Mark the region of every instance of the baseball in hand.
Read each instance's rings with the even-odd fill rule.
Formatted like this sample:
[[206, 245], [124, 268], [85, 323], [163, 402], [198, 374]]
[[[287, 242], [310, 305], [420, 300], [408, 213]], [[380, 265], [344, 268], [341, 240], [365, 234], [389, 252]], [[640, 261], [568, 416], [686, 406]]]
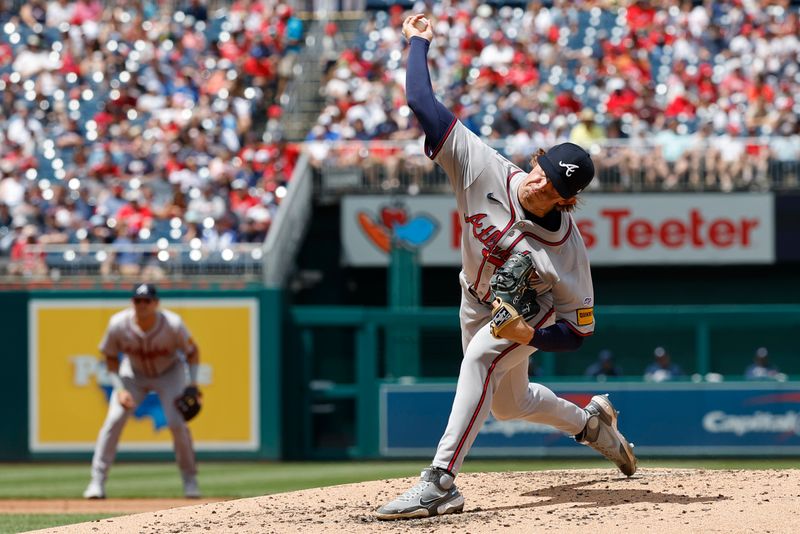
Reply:
[[428, 23], [428, 19], [423, 17], [415, 21], [413, 25], [418, 30], [422, 32], [426, 30]]

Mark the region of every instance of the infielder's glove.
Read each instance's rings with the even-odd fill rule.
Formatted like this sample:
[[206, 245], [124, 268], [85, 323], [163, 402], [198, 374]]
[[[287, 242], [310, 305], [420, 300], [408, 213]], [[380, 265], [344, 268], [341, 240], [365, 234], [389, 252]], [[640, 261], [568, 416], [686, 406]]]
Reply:
[[521, 319], [528, 321], [539, 312], [540, 307], [536, 300], [537, 292], [531, 285], [531, 277], [536, 272], [529, 255], [520, 253], [513, 253], [503, 265], [495, 272], [490, 281], [490, 286], [495, 296], [495, 307], [492, 318], [491, 327], [491, 333], [496, 338], [500, 338], [500, 331]]
[[182, 395], [176, 398], [174, 402], [176, 408], [181, 414], [186, 421], [193, 419], [199, 412], [201, 408], [201, 403], [200, 401], [201, 395], [197, 387], [193, 386], [187, 386]]

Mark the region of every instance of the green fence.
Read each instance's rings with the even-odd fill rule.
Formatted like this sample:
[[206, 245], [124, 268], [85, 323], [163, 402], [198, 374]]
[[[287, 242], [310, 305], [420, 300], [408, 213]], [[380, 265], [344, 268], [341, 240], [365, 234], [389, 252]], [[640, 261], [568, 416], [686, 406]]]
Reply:
[[[300, 306], [287, 307], [281, 290], [249, 289], [239, 291], [164, 290], [162, 299], [252, 299], [258, 303], [260, 444], [258, 450], [206, 452], [200, 458], [303, 459], [333, 457], [368, 458], [378, 456], [378, 389], [382, 382], [454, 382], [462, 358], [457, 308]], [[601, 349], [611, 348], [627, 374], [622, 380], [640, 380], [656, 345], [668, 346], [675, 360], [687, 370], [687, 379], [701, 380], [709, 372], [721, 373], [727, 381], [740, 379], [757, 346], [768, 346], [773, 363], [794, 379], [800, 374], [794, 333], [800, 328], [800, 305], [723, 305], [717, 306], [609, 306], [596, 308], [597, 330], [576, 353], [537, 353], [533, 360], [539, 363], [540, 381], [585, 380], [583, 372]], [[2, 292], [4, 320], [0, 321], [7, 386], [0, 390], [0, 419], [2, 426], [0, 461], [67, 459], [88, 460], [88, 452], [29, 452], [29, 302], [33, 299], [52, 301], [67, 299], [90, 300], [128, 298], [124, 291], [37, 291]], [[126, 458], [167, 458], [169, 453], [123, 453]]]
[[[298, 456], [319, 458], [341, 456], [357, 458], [373, 457], [378, 455], [378, 432], [377, 393], [381, 380], [400, 382], [441, 380], [454, 381], [461, 357], [458, 314], [457, 308], [415, 308], [396, 309], [356, 307], [297, 306], [291, 310], [291, 319], [300, 334], [300, 344], [293, 351], [291, 367], [295, 385], [306, 392], [298, 395], [297, 418], [294, 425]], [[617, 355], [617, 361], [629, 372], [621, 380], [641, 380], [643, 370], [652, 359], [653, 346], [668, 346], [674, 360], [687, 370], [686, 380], [702, 380], [709, 371], [724, 374], [726, 380], [739, 380], [756, 347], [766, 345], [770, 347], [772, 359], [787, 374], [800, 374], [793, 333], [800, 327], [800, 305], [726, 305], [721, 306], [609, 306], [596, 309], [597, 333], [586, 340], [580, 352], [563, 354], [540, 353], [534, 358], [541, 363], [542, 381], [565, 380], [584, 380], [583, 369], [594, 361], [598, 350], [610, 347]], [[403, 362], [392, 356], [393, 328], [406, 333], [409, 329], [447, 331], [455, 335], [448, 341], [439, 341], [438, 354], [452, 362], [450, 376], [406, 376], [405, 369], [421, 368], [421, 354], [426, 347], [407, 348]], [[350, 436], [342, 436], [343, 429], [347, 429]], [[333, 436], [325, 436], [326, 432], [339, 432]]]

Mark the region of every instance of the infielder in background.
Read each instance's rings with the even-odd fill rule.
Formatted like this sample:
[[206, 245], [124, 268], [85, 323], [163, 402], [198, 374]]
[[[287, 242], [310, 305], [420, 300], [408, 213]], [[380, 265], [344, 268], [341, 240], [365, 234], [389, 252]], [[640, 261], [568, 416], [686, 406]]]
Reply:
[[[200, 494], [196, 476], [197, 471], [191, 434], [185, 419], [194, 415], [200, 409], [197, 403], [189, 416], [186, 407], [182, 405], [188, 395], [198, 402], [197, 379], [199, 359], [198, 349], [182, 320], [177, 314], [167, 310], [160, 310], [156, 287], [150, 284], [142, 284], [135, 287], [131, 307], [112, 316], [99, 348], [106, 359], [107, 368], [113, 387], [107, 415], [98, 437], [92, 461], [91, 480], [83, 495], [87, 499], [105, 498], [105, 482], [117, 451], [118, 443], [126, 421], [151, 390], [157, 393], [172, 435], [177, 462], [182, 475], [184, 495], [189, 498], [199, 498]], [[189, 383], [187, 388], [186, 369], [181, 353], [188, 364]]]
[[401, 496], [376, 510], [378, 519], [422, 517], [462, 511], [465, 501], [453, 482], [489, 411], [499, 420], [519, 419], [552, 426], [602, 453], [629, 477], [637, 470], [633, 448], [617, 429], [617, 412], [605, 395], [595, 395], [584, 409], [558, 397], [545, 386], [528, 382], [528, 357], [536, 350], [563, 352], [577, 350], [594, 329], [592, 279], [586, 249], [570, 212], [577, 203], [576, 195], [592, 181], [595, 171], [589, 153], [569, 142], [539, 152], [532, 158], [533, 171], [524, 173], [473, 134], [433, 96], [426, 53], [433, 36], [431, 24], [420, 14], [406, 18], [402, 31], [410, 43], [406, 83], [407, 100], [426, 133], [425, 152], [444, 169], [451, 182], [463, 222], [460, 320], [464, 354], [450, 417], [431, 466], [422, 471], [421, 481]]

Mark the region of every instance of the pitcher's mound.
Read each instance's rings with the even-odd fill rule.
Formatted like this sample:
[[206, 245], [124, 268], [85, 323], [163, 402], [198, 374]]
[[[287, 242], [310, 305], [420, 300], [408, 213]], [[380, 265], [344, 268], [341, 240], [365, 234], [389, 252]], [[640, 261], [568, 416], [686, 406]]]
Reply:
[[177, 532], [184, 533], [232, 532], [236, 534], [255, 533], [403, 533], [407, 532], [486, 533], [527, 533], [546, 530], [564, 532], [610, 531], [647, 532], [797, 532], [797, 504], [800, 500], [800, 470], [777, 470], [763, 471], [643, 469], [629, 480], [610, 469], [496, 473], [465, 473], [458, 476], [457, 483], [466, 500], [464, 513], [421, 519], [385, 522], [374, 519], [373, 510], [408, 489], [418, 479], [412, 478], [378, 481], [322, 488], [179, 508], [160, 512], [132, 515], [42, 531], [70, 533], [134, 532], [145, 533]]

